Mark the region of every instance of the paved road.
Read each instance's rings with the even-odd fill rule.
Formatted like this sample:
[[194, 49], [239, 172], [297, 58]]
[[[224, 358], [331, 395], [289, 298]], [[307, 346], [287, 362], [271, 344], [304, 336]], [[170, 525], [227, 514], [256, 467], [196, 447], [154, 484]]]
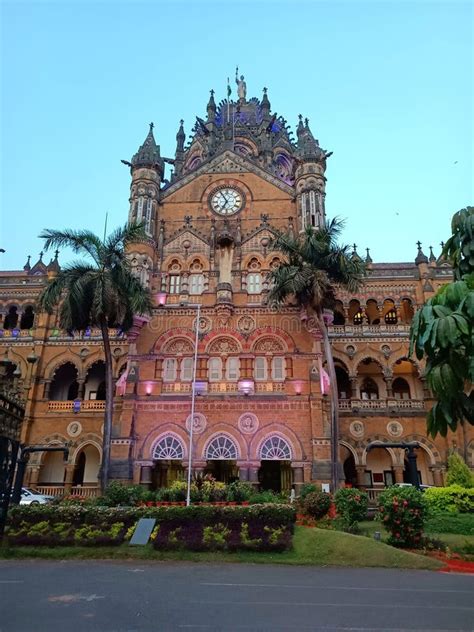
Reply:
[[211, 565], [182, 563], [86, 562], [5, 561], [0, 563], [0, 632], [71, 632], [214, 631], [320, 631], [385, 632], [418, 631], [443, 632], [449, 630], [470, 631], [474, 629], [474, 577], [439, 573], [374, 569], [346, 569], [257, 565]]

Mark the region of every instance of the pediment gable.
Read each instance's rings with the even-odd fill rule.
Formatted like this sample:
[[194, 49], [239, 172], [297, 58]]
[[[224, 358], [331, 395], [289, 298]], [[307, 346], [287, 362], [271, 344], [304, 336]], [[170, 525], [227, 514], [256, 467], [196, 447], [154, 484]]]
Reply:
[[209, 255], [210, 250], [210, 246], [206, 238], [197, 231], [189, 227], [184, 227], [170, 236], [164, 243], [163, 252], [165, 257], [174, 254], [183, 254], [186, 250], [189, 254], [198, 253]]
[[294, 195], [294, 189], [266, 170], [247, 158], [229, 149], [207, 160], [196, 169], [191, 172], [184, 175], [161, 192], [161, 199], [163, 200], [184, 186], [195, 180], [201, 175], [210, 174], [252, 173], [282, 190], [290, 195]]

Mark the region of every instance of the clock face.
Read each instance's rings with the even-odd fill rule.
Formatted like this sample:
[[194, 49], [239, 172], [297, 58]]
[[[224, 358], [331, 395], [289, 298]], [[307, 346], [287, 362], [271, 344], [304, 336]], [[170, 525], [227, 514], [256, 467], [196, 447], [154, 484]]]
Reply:
[[224, 215], [230, 215], [239, 211], [243, 205], [243, 195], [236, 188], [226, 187], [218, 190], [212, 194], [210, 202], [212, 209], [217, 213]]

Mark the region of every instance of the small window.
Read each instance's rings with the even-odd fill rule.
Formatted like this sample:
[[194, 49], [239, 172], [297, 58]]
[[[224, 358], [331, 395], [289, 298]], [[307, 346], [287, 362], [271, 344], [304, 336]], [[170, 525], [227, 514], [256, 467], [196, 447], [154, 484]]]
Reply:
[[170, 275], [169, 280], [169, 293], [172, 294], [179, 294], [180, 292], [180, 280], [181, 280], [179, 275]]
[[392, 309], [386, 313], [385, 318], [385, 323], [390, 325], [397, 324], [398, 319], [397, 317], [397, 313], [395, 309]]
[[222, 379], [222, 362], [220, 358], [211, 358], [209, 361], [209, 381], [218, 381]]
[[267, 379], [267, 361], [266, 357], [256, 357], [254, 367], [254, 374], [255, 380], [259, 381], [263, 381]]
[[272, 359], [272, 379], [276, 381], [283, 381], [285, 378], [285, 358], [277, 356]]
[[227, 358], [226, 367], [226, 379], [230, 381], [237, 381], [239, 378], [239, 369], [240, 363], [239, 358], [233, 357]]
[[171, 382], [176, 380], [177, 376], [177, 366], [176, 359], [172, 358], [165, 358], [163, 365], [163, 380], [167, 382]]
[[193, 358], [184, 358], [181, 362], [181, 381], [188, 382], [192, 381], [193, 377], [193, 369], [194, 363]]
[[247, 277], [247, 292], [250, 294], [261, 294], [261, 273], [250, 273]]
[[189, 278], [189, 293], [194, 295], [198, 295], [202, 294], [204, 285], [204, 278], [202, 274], [192, 274]]

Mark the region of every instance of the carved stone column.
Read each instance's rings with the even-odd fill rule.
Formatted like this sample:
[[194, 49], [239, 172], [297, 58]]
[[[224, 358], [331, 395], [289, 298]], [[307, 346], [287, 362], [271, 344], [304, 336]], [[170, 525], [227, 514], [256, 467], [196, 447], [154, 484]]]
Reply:
[[74, 472], [75, 468], [75, 464], [67, 464], [66, 467], [64, 483], [64, 489], [65, 495], [67, 495], [71, 493], [71, 489], [73, 485]]
[[404, 467], [403, 465], [396, 465], [392, 467], [394, 475], [394, 482], [397, 483], [404, 483], [403, 479]]
[[293, 466], [292, 464], [293, 476], [293, 483], [295, 487], [296, 496], [299, 496], [300, 490], [303, 484], [304, 480], [304, 470], [302, 466]]
[[357, 465], [356, 468], [357, 486], [362, 489], [366, 487], [365, 482], [365, 474], [366, 466], [364, 465]]
[[152, 478], [153, 466], [151, 465], [142, 465], [141, 467], [140, 480], [141, 485], [147, 488], [148, 489], [150, 489], [152, 484]]
[[78, 384], [78, 393], [77, 397], [82, 400], [84, 399], [85, 387], [85, 379], [79, 379], [77, 380]]
[[247, 464], [242, 464], [244, 465], [239, 466], [239, 480], [247, 482], [249, 479], [249, 469]]
[[349, 378], [351, 386], [351, 399], [359, 399], [358, 384], [358, 380], [357, 376], [350, 376]]

